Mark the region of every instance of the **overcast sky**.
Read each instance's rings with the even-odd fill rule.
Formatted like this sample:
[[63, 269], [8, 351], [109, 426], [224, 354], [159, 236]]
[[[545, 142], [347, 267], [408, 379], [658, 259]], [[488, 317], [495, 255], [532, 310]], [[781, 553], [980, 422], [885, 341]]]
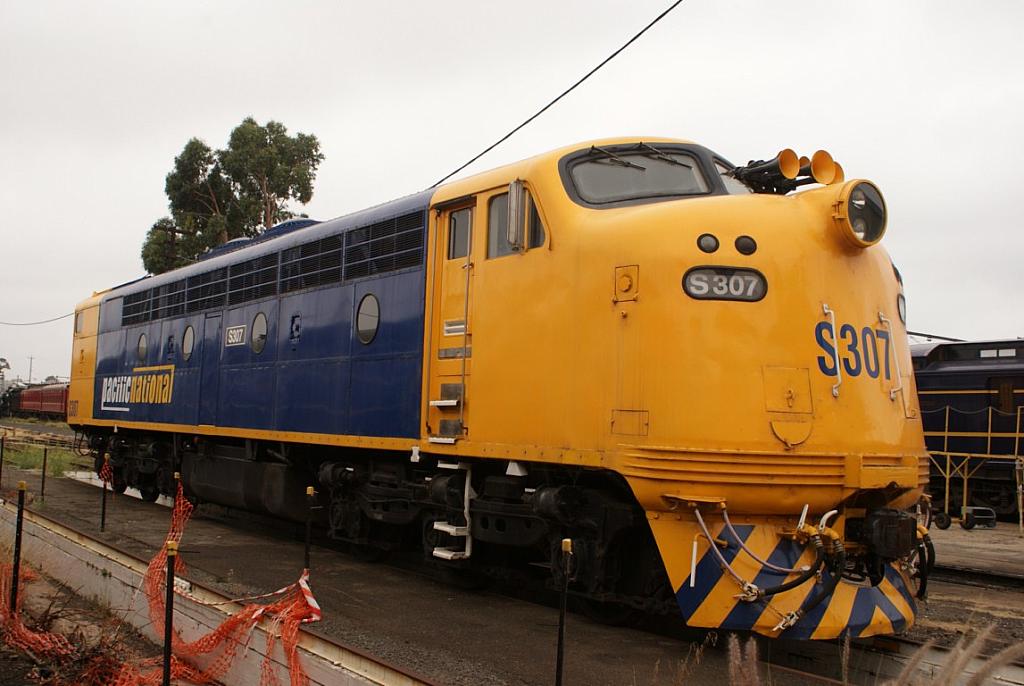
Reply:
[[[33, 321], [71, 312], [77, 300], [143, 274], [139, 251], [147, 229], [166, 212], [164, 177], [189, 137], [222, 148], [232, 127], [249, 115], [319, 137], [324, 155], [311, 204], [292, 208], [324, 220], [425, 188], [512, 128], [604, 58], [669, 5], [671, 0], [453, 2], [191, 2], [3, 0], [0, 11], [0, 321]], [[905, 276], [911, 329], [968, 338], [1024, 336], [1024, 310], [1017, 301], [1024, 236], [1019, 187], [1024, 163], [1024, 59], [1020, 45], [1024, 16], [1023, 2], [788, 2], [688, 0], [577, 91], [465, 173], [472, 173], [586, 138], [634, 134], [690, 138], [739, 163], [790, 147], [803, 154], [827, 148], [852, 177], [870, 178], [881, 187], [891, 211], [886, 246]], [[33, 378], [69, 374], [71, 319], [37, 327], [0, 327], [0, 357], [8, 358], [14, 375], [28, 376], [29, 356], [35, 356]]]

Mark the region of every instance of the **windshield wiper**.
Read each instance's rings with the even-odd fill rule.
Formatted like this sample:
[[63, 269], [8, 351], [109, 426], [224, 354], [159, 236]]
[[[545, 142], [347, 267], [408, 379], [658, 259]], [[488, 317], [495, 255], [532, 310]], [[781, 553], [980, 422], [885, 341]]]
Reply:
[[640, 150], [645, 150], [649, 151], [646, 156], [654, 157], [661, 160], [675, 165], [684, 167], [688, 169], [693, 169], [692, 165], [683, 162], [668, 155], [664, 152], [647, 143], [641, 142], [638, 146]]
[[596, 151], [608, 156], [609, 161], [626, 167], [630, 167], [638, 169], [642, 171], [646, 171], [645, 167], [629, 161], [606, 149], [596, 146], [592, 146], [590, 152], [593, 153]]

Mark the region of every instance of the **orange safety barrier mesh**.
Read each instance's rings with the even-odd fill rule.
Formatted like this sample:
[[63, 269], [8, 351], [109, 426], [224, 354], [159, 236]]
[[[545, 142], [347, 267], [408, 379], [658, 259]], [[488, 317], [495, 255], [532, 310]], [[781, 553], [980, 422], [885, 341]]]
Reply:
[[[301, 664], [298, 651], [299, 629], [301, 624], [321, 620], [321, 611], [308, 585], [308, 570], [304, 570], [298, 581], [273, 593], [228, 602], [247, 602], [244, 607], [211, 632], [192, 642], [185, 642], [176, 631], [172, 635], [172, 680], [195, 684], [211, 684], [228, 672], [240, 648], [245, 648], [252, 630], [264, 617], [268, 618], [266, 650], [261, 666], [260, 686], [281, 686], [273, 667], [272, 654], [279, 639], [288, 665], [290, 686], [308, 686], [309, 679]], [[18, 613], [9, 611], [11, 568], [9, 564], [0, 566], [0, 635], [8, 645], [62, 664], [79, 657], [80, 670], [70, 682], [56, 674], [50, 684], [82, 686], [159, 686], [162, 681], [162, 657], [146, 659], [137, 663], [123, 662], [115, 656], [116, 651], [99, 651], [101, 654], [79, 656], [74, 646], [63, 636], [30, 629], [23, 624]], [[164, 634], [167, 554], [166, 545], [151, 559], [141, 588], [147, 597], [149, 617], [157, 636]], [[170, 528], [166, 540], [180, 542], [186, 524], [193, 513], [193, 506], [184, 496], [179, 482]], [[175, 576], [183, 574], [185, 567], [180, 555], [175, 559]], [[22, 583], [30, 581], [35, 576], [25, 567], [21, 576]], [[266, 604], [250, 602], [256, 599], [277, 598]], [[107, 464], [101, 476], [106, 482], [110, 477]], [[198, 659], [205, 661], [207, 666], [201, 669], [194, 662]], [[24, 593], [18, 597], [19, 611]]]
[[[274, 672], [271, 656], [279, 635], [288, 665], [291, 686], [306, 686], [309, 680], [299, 660], [298, 647], [299, 626], [303, 623], [320, 620], [321, 612], [308, 586], [308, 570], [304, 570], [300, 580], [268, 596], [280, 598], [268, 604], [248, 604], [208, 634], [192, 642], [185, 642], [175, 631], [172, 637], [172, 678], [199, 684], [211, 684], [228, 671], [240, 647], [244, 647], [253, 628], [265, 615], [272, 620], [267, 629], [266, 653], [261, 666], [261, 686], [281, 686]], [[148, 599], [150, 620], [157, 635], [164, 635], [167, 554], [165, 545], [152, 559], [143, 582], [143, 589]], [[107, 682], [117, 686], [157, 686], [161, 679], [161, 659], [144, 660], [140, 665], [124, 664], [115, 680]], [[167, 540], [179, 543], [194, 507], [184, 497], [180, 481]], [[179, 554], [175, 562], [175, 575], [183, 574], [185, 566]], [[200, 668], [191, 662], [202, 657], [206, 662], [206, 668]]]
[[12, 648], [30, 652], [38, 657], [49, 659], [60, 663], [74, 656], [76, 651], [70, 642], [63, 636], [45, 631], [33, 630], [25, 625], [20, 616], [25, 592], [25, 585], [36, 578], [31, 570], [23, 566], [20, 571], [19, 592], [16, 602], [17, 606], [13, 612], [10, 607], [10, 590], [12, 579], [13, 564], [0, 564], [0, 635], [5, 643]]
[[112, 467], [109, 458], [105, 458], [102, 466], [99, 472], [99, 476], [105, 487], [112, 483], [113, 478]]

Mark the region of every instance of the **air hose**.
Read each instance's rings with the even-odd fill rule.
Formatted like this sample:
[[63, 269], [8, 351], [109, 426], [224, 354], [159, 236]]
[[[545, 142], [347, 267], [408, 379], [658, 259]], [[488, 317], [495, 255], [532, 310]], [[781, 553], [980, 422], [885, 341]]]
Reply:
[[830, 577], [825, 585], [821, 588], [799, 609], [786, 615], [774, 629], [781, 631], [793, 626], [804, 616], [812, 611], [826, 598], [832, 595], [839, 583], [846, 564], [846, 557], [845, 548], [838, 536], [831, 538], [831, 550], [828, 556]]
[[915, 596], [919, 599], [926, 599], [927, 595], [927, 585], [928, 579], [934, 567], [935, 561], [935, 550], [929, 534], [925, 531], [919, 532], [920, 536], [918, 544], [919, 562], [918, 566], [919, 580], [918, 590]]
[[825, 554], [824, 547], [819, 534], [813, 534], [809, 540], [814, 549], [816, 557], [813, 563], [802, 571], [797, 577], [792, 580], [770, 588], [760, 589], [758, 594], [760, 598], [773, 595], [787, 591], [797, 587], [814, 577], [825, 562]]
[[817, 595], [814, 597], [799, 610], [802, 617], [811, 611], [827, 597], [832, 595], [839, 583], [845, 567], [846, 559], [845, 548], [841, 540], [835, 538], [831, 540], [832, 546], [829, 563], [830, 578]]

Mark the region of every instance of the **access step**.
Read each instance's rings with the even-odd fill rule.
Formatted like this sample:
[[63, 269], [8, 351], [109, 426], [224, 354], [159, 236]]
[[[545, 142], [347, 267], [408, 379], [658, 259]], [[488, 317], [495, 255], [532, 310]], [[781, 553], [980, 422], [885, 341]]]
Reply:
[[460, 526], [447, 523], [448, 522], [435, 521], [433, 525], [433, 529], [447, 534], [451, 536], [462, 537], [468, 536], [469, 532], [469, 528], [466, 526]]
[[439, 400], [430, 400], [430, 406], [440, 408], [445, 408], [456, 407], [460, 404], [458, 399], [443, 399]]

